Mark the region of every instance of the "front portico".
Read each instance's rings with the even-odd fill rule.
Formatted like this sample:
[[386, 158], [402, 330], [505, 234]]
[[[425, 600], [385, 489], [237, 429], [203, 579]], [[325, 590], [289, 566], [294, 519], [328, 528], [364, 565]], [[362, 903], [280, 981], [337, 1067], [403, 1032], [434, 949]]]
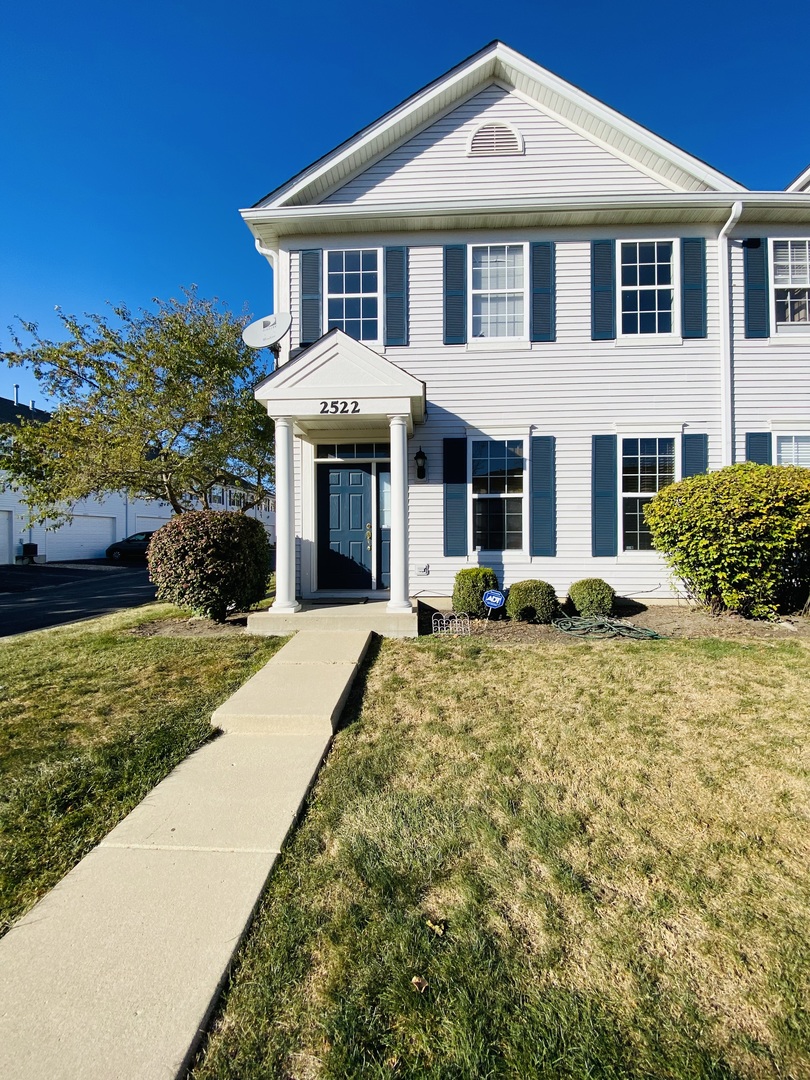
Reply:
[[272, 373], [254, 392], [275, 422], [276, 460], [276, 600], [271, 611], [282, 616], [301, 611], [301, 602], [329, 595], [367, 595], [369, 599], [387, 599], [387, 613], [411, 613], [408, 578], [408, 466], [407, 441], [416, 424], [425, 420], [425, 384], [336, 328]]

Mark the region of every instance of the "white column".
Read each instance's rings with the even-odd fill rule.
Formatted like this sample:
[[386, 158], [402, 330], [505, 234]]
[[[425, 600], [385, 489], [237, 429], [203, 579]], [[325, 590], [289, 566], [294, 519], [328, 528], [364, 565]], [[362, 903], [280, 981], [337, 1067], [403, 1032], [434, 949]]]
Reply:
[[390, 416], [391, 497], [390, 562], [391, 579], [390, 596], [387, 610], [393, 612], [412, 612], [408, 591], [408, 476], [407, 453], [407, 418], [403, 415]]
[[276, 483], [276, 597], [272, 610], [289, 613], [300, 610], [300, 605], [296, 602], [295, 591], [294, 473], [293, 468], [293, 423], [291, 417], [275, 417]]

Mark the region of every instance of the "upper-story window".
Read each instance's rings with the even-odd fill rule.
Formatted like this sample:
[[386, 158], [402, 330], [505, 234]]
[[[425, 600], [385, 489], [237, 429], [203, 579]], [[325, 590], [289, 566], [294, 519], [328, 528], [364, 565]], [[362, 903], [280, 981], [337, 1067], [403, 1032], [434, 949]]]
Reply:
[[772, 246], [774, 306], [774, 317], [776, 326], [798, 325], [810, 327], [810, 240], [774, 240]]
[[620, 272], [620, 332], [622, 336], [641, 335], [670, 335], [676, 332], [675, 321], [675, 245], [672, 240], [658, 241], [622, 242], [619, 246]]
[[350, 250], [327, 251], [326, 258], [327, 329], [339, 328], [354, 339], [361, 341], [379, 341], [380, 278], [377, 249]]
[[470, 337], [475, 338], [522, 338], [526, 336], [525, 312], [527, 308], [526, 295], [526, 252], [524, 243], [500, 245], [474, 245], [470, 247]]
[[622, 529], [624, 550], [653, 550], [651, 534], [644, 518], [644, 507], [660, 489], [673, 482], [675, 478], [675, 438], [623, 438], [622, 443], [622, 472], [621, 479], [622, 501]]
[[470, 156], [487, 156], [515, 155], [523, 152], [524, 146], [522, 138], [517, 130], [503, 122], [487, 122], [474, 131], [470, 140], [468, 152]]

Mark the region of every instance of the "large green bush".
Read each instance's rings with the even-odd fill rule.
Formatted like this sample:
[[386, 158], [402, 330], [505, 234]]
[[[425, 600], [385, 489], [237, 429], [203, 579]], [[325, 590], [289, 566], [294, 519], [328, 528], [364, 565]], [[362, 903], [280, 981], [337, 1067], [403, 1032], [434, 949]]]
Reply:
[[488, 613], [488, 609], [483, 603], [482, 596], [488, 589], [498, 589], [498, 582], [494, 571], [487, 567], [471, 567], [460, 570], [456, 575], [452, 597], [453, 611], [458, 612], [465, 612], [472, 618], [484, 618]]
[[568, 598], [579, 616], [586, 617], [606, 617], [611, 615], [616, 591], [604, 580], [597, 578], [586, 578], [573, 583], [568, 590]]
[[236, 512], [214, 511], [189, 511], [170, 520], [153, 535], [147, 554], [150, 576], [157, 587], [158, 599], [169, 601], [215, 621], [224, 621], [228, 607], [244, 609], [258, 603], [266, 594], [269, 571], [269, 544], [264, 526], [257, 520]]
[[550, 623], [558, 608], [556, 592], [550, 584], [539, 580], [525, 580], [514, 584], [510, 587], [506, 601], [506, 612], [509, 617], [518, 621], [538, 623]]
[[727, 610], [754, 617], [772, 617], [780, 610], [794, 610], [806, 600], [810, 583], [810, 469], [793, 466], [771, 466], [746, 463], [682, 480], [663, 489], [646, 507], [645, 514], [654, 544], [693, 597], [716, 612]]

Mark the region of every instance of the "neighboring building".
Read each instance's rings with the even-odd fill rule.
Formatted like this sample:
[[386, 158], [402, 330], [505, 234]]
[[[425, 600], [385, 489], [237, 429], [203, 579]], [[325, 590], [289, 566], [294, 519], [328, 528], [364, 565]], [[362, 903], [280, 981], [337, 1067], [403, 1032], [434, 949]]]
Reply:
[[[113, 494], [100, 499], [81, 500], [75, 504], [72, 520], [54, 530], [29, 524], [29, 514], [20, 494], [0, 472], [0, 565], [13, 563], [22, 553], [22, 544], [35, 543], [40, 556], [47, 562], [101, 558], [109, 545], [136, 532], [157, 530], [172, 517], [170, 504], [158, 500], [132, 499], [123, 494]], [[19, 419], [48, 421], [50, 413], [0, 397], [0, 423], [18, 423]], [[223, 486], [212, 490], [211, 509], [238, 509], [244, 504], [245, 492], [233, 486]], [[268, 498], [249, 513], [261, 520], [267, 530], [271, 544], [275, 543], [274, 499]]]
[[561, 595], [579, 577], [602, 576], [622, 594], [642, 598], [672, 596], [668, 572], [650, 543], [642, 508], [662, 484], [744, 459], [810, 464], [810, 169], [784, 192], [752, 192], [500, 43], [493, 42], [241, 214], [274, 269], [276, 311], [289, 309], [294, 320], [275, 371], [256, 391], [276, 421], [278, 539], [277, 610], [295, 611], [301, 599], [345, 590], [389, 597], [389, 611], [407, 611], [412, 597], [450, 595], [457, 570], [479, 564], [494, 567], [504, 585], [526, 578], [547, 579]]

